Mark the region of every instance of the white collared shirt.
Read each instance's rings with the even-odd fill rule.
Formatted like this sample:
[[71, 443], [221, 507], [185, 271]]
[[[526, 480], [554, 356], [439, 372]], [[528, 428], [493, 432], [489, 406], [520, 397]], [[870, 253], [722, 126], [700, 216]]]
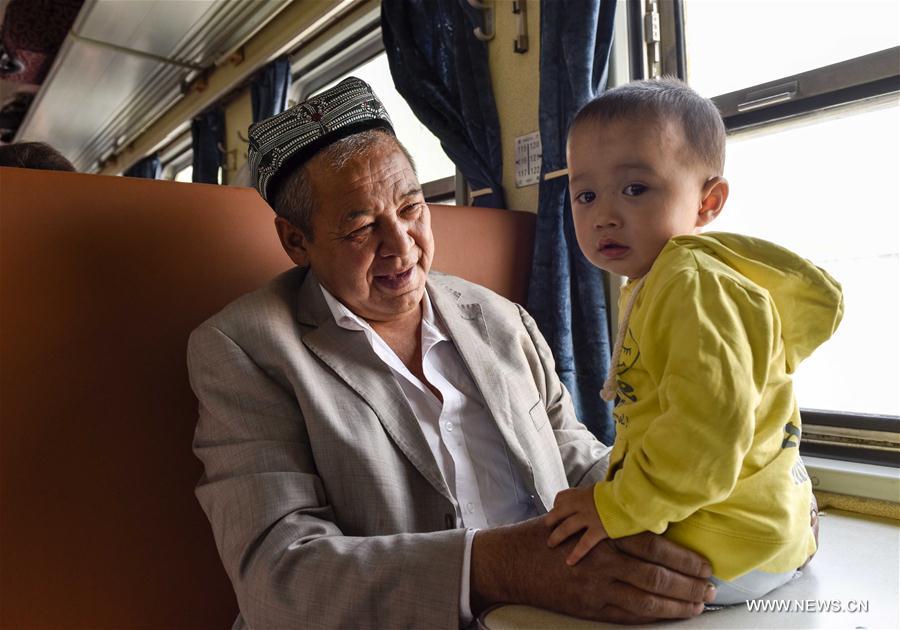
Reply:
[[324, 288], [320, 288], [337, 325], [348, 330], [362, 331], [377, 356], [390, 367], [418, 422], [451, 494], [456, 498], [457, 525], [469, 528], [464, 562], [461, 601], [461, 615], [464, 625], [472, 621], [469, 606], [469, 573], [471, 544], [474, 530], [522, 521], [538, 514], [534, 502], [513, 463], [503, 438], [460, 354], [434, 312], [426, 289], [423, 299], [421, 338], [423, 372], [428, 382], [440, 392], [443, 402], [405, 366], [396, 354], [368, 323], [353, 313]]

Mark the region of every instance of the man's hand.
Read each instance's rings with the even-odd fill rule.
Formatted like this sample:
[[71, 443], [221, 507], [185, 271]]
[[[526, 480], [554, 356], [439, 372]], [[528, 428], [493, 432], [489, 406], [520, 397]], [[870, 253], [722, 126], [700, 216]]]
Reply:
[[566, 563], [571, 566], [576, 564], [601, 541], [609, 537], [600, 519], [593, 497], [593, 486], [567, 489], [558, 493], [555, 499], [553, 508], [544, 518], [544, 524], [553, 529], [548, 541], [548, 546], [554, 548], [575, 534], [585, 531], [572, 551], [566, 559]]
[[688, 618], [703, 612], [703, 603], [714, 600], [715, 591], [708, 582], [712, 568], [703, 558], [655, 534], [645, 533], [620, 539], [603, 541], [576, 566], [567, 566], [564, 560], [575, 544], [571, 541], [551, 550], [546, 543], [551, 530], [540, 517], [516, 525], [479, 531], [473, 541], [471, 565], [471, 608], [476, 616], [492, 605], [503, 603], [525, 604], [584, 618], [620, 623], [641, 623], [663, 618]]

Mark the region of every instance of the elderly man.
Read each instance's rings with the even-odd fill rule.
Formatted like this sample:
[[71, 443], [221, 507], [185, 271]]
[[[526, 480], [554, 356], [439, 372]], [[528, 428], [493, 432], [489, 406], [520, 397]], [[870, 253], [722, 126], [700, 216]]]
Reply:
[[651, 533], [604, 543], [574, 568], [565, 566], [566, 547], [549, 550], [543, 519], [558, 491], [603, 478], [608, 450], [577, 422], [568, 394], [556, 376], [550, 350], [524, 309], [466, 280], [430, 272], [434, 247], [428, 210], [409, 155], [394, 136], [386, 111], [365, 83], [353, 78], [251, 129], [250, 162], [260, 194], [275, 208], [278, 237], [297, 267], [225, 308], [193, 332], [189, 346], [190, 380], [201, 405], [194, 450], [206, 469], [196, 493], [210, 520], [222, 560], [236, 592], [242, 616], [235, 627], [271, 628], [308, 627], [453, 628], [465, 625], [489, 606], [501, 602], [525, 603], [591, 618], [622, 621], [693, 616], [711, 596], [708, 563]]

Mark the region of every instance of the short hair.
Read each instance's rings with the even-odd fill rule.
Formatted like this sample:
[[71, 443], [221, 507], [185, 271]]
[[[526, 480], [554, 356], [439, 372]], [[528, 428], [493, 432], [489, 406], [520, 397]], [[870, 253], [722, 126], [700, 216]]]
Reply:
[[710, 100], [701, 96], [679, 79], [667, 76], [659, 79], [634, 81], [607, 91], [585, 105], [576, 115], [570, 128], [570, 133], [580, 124], [587, 122], [604, 122], [616, 120], [643, 119], [652, 119], [675, 122], [681, 126], [687, 145], [686, 149], [703, 164], [714, 170], [717, 175], [721, 175], [724, 169], [726, 134], [722, 118], [715, 104]]
[[[317, 206], [312, 185], [307, 168], [308, 160], [285, 178], [275, 192], [273, 208], [277, 215], [284, 218], [303, 232], [308, 239], [313, 240], [312, 215]], [[390, 131], [376, 127], [338, 140], [320, 150], [315, 156], [324, 156], [330, 168], [337, 170], [343, 167], [352, 159], [362, 155], [376, 145], [386, 140], [393, 141], [407, 159], [415, 174], [416, 169], [414, 161], [406, 148]]]
[[54, 148], [44, 142], [22, 142], [0, 146], [0, 166], [47, 170], [72, 171], [76, 170], [72, 163]]

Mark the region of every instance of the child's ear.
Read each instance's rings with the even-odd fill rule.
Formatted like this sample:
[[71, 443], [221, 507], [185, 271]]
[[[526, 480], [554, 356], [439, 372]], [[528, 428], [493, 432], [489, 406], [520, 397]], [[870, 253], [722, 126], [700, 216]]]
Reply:
[[698, 213], [696, 227], [701, 227], [706, 225], [713, 221], [721, 212], [728, 197], [729, 191], [729, 186], [727, 180], [723, 177], [719, 176], [715, 176], [708, 179], [703, 186], [702, 196]]

